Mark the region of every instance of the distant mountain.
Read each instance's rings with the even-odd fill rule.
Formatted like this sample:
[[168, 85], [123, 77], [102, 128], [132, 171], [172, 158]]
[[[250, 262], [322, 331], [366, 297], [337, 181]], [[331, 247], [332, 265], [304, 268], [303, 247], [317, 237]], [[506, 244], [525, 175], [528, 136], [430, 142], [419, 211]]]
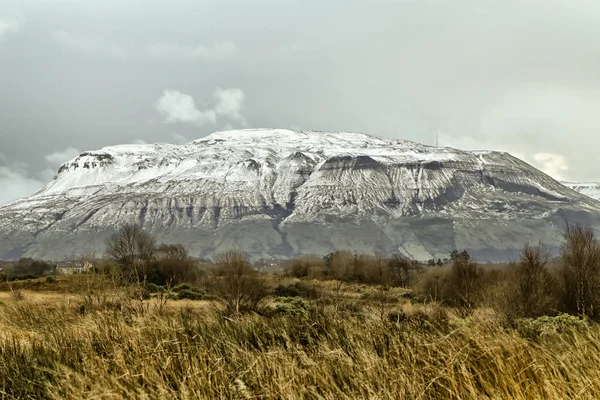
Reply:
[[564, 185], [578, 192], [600, 201], [600, 183], [583, 183], [563, 182]]
[[126, 221], [139, 223], [160, 241], [183, 243], [194, 257], [206, 257], [231, 248], [244, 250], [255, 259], [282, 258], [305, 254], [323, 254], [342, 249], [371, 254], [375, 249], [387, 254], [398, 252], [417, 259], [442, 258], [454, 249], [467, 249], [480, 260], [501, 260], [516, 256], [523, 243], [541, 241], [557, 247], [561, 239], [560, 230], [566, 220], [585, 222], [600, 226], [600, 203], [573, 191], [526, 163], [506, 153], [438, 148], [402, 140], [389, 140], [365, 134], [352, 133], [257, 129], [237, 131], [218, 132], [184, 145], [159, 144], [114, 146], [84, 153], [62, 165], [54, 179], [36, 194], [0, 208], [0, 258], [14, 259], [22, 256], [61, 259], [92, 250], [102, 254], [105, 238]]

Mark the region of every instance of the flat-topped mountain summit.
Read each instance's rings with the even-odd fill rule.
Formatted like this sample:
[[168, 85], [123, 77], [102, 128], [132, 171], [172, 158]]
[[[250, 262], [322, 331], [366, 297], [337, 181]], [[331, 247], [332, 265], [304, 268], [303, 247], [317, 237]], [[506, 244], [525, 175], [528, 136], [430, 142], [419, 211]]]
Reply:
[[526, 240], [556, 245], [561, 241], [560, 230], [566, 219], [600, 226], [600, 203], [570, 189], [510, 154], [490, 151], [466, 151], [428, 146], [409, 141], [388, 139], [356, 133], [252, 129], [216, 133], [183, 145], [164, 144], [122, 145], [84, 152], [61, 166], [53, 180], [31, 197], [19, 200], [0, 208], [0, 259], [28, 256], [50, 259], [62, 259], [93, 250], [102, 254], [105, 240], [121, 223], [137, 222], [163, 242], [183, 243], [192, 255], [206, 257], [228, 249], [241, 249], [256, 258], [287, 257], [305, 254], [322, 254], [344, 249], [365, 253], [377, 250], [387, 254], [398, 252], [419, 259], [443, 257], [454, 248], [466, 249], [481, 260], [505, 259], [515, 254]]

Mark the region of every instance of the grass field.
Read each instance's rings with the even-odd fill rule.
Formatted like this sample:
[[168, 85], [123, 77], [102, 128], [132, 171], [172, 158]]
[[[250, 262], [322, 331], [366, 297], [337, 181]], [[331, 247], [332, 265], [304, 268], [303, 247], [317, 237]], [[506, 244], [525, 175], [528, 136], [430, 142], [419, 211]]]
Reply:
[[332, 283], [323, 284], [321, 300], [270, 298], [265, 313], [226, 317], [216, 301], [182, 301], [136, 300], [123, 288], [100, 287], [85, 277], [68, 277], [53, 283], [22, 283], [23, 287], [0, 292], [0, 398], [107, 399], [133, 398], [168, 399], [488, 399], [600, 399], [600, 328], [572, 318], [552, 318], [545, 321], [534, 321], [514, 329], [505, 327], [492, 310], [479, 308], [469, 319], [458, 318], [453, 311], [433, 304], [413, 304], [400, 296], [397, 302], [378, 302], [365, 295], [369, 288], [348, 284], [336, 298], [328, 290]]

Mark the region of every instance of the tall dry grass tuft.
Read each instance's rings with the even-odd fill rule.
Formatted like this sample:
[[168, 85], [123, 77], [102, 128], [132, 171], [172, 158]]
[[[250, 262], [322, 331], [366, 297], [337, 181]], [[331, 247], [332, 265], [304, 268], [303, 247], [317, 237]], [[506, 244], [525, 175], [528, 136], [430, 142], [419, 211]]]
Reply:
[[468, 319], [452, 319], [438, 308], [426, 309], [375, 323], [357, 315], [327, 307], [308, 307], [303, 314], [262, 316], [253, 314], [225, 320], [215, 311], [168, 307], [160, 312], [122, 312], [110, 307], [96, 307], [93, 312], [81, 313], [79, 302], [49, 304], [35, 303], [26, 298], [21, 301], [7, 300], [0, 308], [0, 393], [6, 398], [154, 398], [211, 399], [218, 398], [361, 399], [558, 398], [598, 398], [600, 394], [600, 330], [596, 325], [582, 330], [566, 326], [554, 331], [530, 330], [527, 336], [516, 330], [504, 329], [491, 318], [477, 314]]

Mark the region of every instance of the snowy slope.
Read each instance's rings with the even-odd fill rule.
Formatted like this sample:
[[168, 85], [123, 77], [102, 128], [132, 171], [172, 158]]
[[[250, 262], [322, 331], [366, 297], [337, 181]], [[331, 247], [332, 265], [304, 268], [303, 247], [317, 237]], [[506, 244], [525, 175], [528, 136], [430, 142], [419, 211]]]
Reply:
[[597, 200], [600, 200], [600, 183], [583, 183], [563, 182], [564, 185], [578, 192]]
[[310, 253], [323, 254], [339, 248], [371, 253], [375, 249], [388, 253], [399, 252], [421, 259], [442, 256], [454, 248], [467, 248], [483, 259], [498, 259], [514, 254], [524, 241], [529, 240], [558, 244], [560, 226], [566, 220], [600, 221], [600, 203], [569, 189], [522, 161], [504, 153], [486, 151], [470, 152], [447, 148], [436, 148], [404, 140], [393, 141], [365, 134], [349, 133], [256, 129], [216, 133], [184, 145], [159, 144], [114, 146], [84, 153], [62, 165], [54, 179], [33, 196], [0, 208], [0, 258], [14, 258], [23, 255], [59, 259], [91, 250], [103, 252], [103, 240], [122, 222], [139, 222], [161, 241], [185, 243], [193, 255], [208, 256], [232, 248], [243, 249], [254, 257], [284, 257]]

